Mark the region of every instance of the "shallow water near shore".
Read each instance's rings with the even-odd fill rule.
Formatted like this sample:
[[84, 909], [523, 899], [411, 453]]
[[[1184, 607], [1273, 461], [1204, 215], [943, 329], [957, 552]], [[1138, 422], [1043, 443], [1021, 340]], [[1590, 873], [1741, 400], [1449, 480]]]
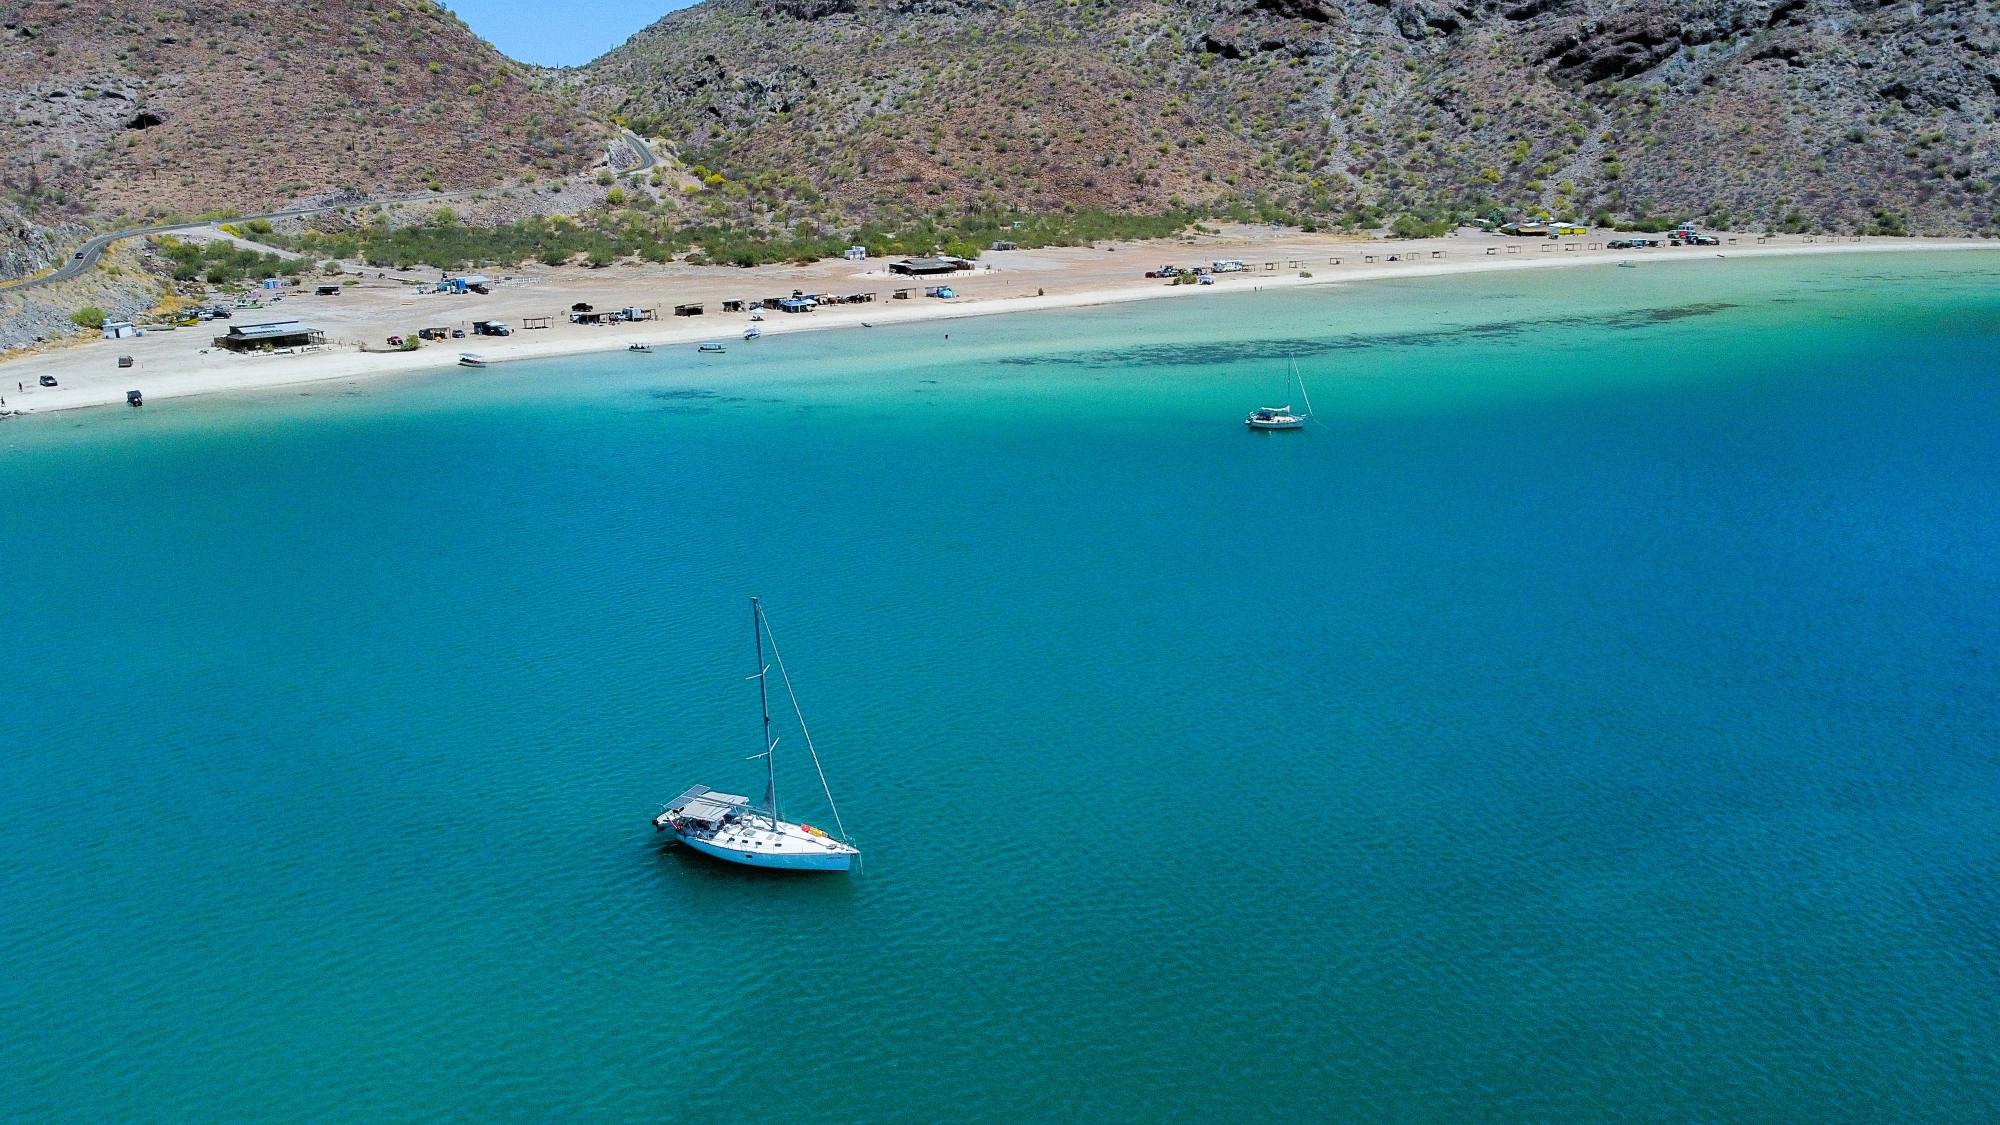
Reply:
[[[0, 423], [7, 695], [0, 747], [0, 1120], [535, 1121], [778, 1116], [791, 1121], [1969, 1121], [2000, 1110], [2000, 258], [1971, 253], [1612, 266], [1256, 293], [731, 343], [725, 356], [620, 354]], [[856, 876], [772, 877], [665, 847], [646, 821], [688, 783], [759, 791], [748, 594], [765, 600], [864, 871]], [[1278, 401], [1288, 357], [1303, 369], [1319, 424], [1297, 433], [1245, 433], [1243, 413]], [[786, 814], [832, 828], [797, 732], [779, 730]]]

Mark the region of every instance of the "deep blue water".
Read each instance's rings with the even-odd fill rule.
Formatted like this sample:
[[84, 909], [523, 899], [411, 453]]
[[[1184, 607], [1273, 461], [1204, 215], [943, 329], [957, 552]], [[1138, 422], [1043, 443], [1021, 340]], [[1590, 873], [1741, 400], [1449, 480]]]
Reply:
[[[1731, 1122], [1992, 1120], [2000, 1096], [2000, 259], [1983, 254], [1604, 268], [1236, 296], [759, 341], [720, 357], [624, 355], [1, 423], [0, 1116], [20, 1121], [956, 1121]], [[851, 877], [771, 877], [664, 847], [646, 821], [688, 783], [758, 790], [747, 596], [763, 595], [866, 871]], [[1297, 354], [1322, 425], [1296, 434], [1246, 434], [1241, 415], [1279, 395], [1286, 354]], [[827, 822], [793, 733], [779, 745], [787, 813]]]

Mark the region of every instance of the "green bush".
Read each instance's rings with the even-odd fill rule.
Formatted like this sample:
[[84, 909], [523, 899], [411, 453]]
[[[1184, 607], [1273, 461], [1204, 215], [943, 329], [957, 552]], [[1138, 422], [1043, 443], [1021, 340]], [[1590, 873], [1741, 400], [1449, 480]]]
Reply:
[[162, 236], [152, 241], [155, 252], [172, 262], [174, 279], [182, 281], [201, 279], [217, 285], [281, 276], [297, 277], [309, 267], [306, 261], [282, 259], [274, 254], [245, 249], [226, 242], [218, 241], [205, 244]]
[[[533, 259], [555, 267], [582, 254], [606, 263], [629, 255], [662, 262], [687, 252], [695, 260], [757, 265], [839, 256], [850, 245], [863, 245], [874, 256], [921, 255], [941, 251], [970, 259], [997, 240], [1011, 241], [1024, 248], [1083, 245], [1104, 241], [1169, 237], [1188, 227], [1191, 216], [1178, 212], [1158, 216], [1124, 215], [1093, 211], [1041, 215], [988, 210], [951, 217], [938, 215], [909, 218], [899, 223], [872, 223], [854, 230], [825, 232], [804, 221], [791, 231], [746, 229], [727, 219], [676, 228], [669, 217], [635, 208], [614, 212], [595, 212], [575, 219], [535, 217], [491, 228], [436, 222], [392, 228], [382, 222], [352, 231], [270, 237], [273, 244], [321, 258], [358, 259], [376, 265], [419, 263], [450, 270]], [[208, 264], [198, 251], [167, 251], [179, 267], [184, 260], [194, 263], [193, 277]]]
[[101, 330], [106, 322], [106, 314], [102, 309], [92, 306], [87, 306], [74, 311], [70, 316], [71, 321], [82, 328]]
[[1443, 237], [1451, 228], [1451, 221], [1447, 219], [1439, 219], [1427, 220], [1411, 214], [1404, 214], [1396, 219], [1392, 225], [1391, 230], [1396, 237], [1410, 239]]
[[1874, 221], [1861, 227], [1862, 234], [1903, 237], [1908, 235], [1907, 221], [1905, 216], [1887, 209], [1877, 209], [1874, 213]]

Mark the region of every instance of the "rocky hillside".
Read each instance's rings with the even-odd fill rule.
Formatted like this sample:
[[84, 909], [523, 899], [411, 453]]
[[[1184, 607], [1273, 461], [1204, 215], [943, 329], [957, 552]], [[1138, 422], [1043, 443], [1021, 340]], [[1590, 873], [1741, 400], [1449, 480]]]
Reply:
[[1866, 0], [755, 0], [713, 0], [667, 16], [606, 57], [561, 75], [588, 106], [658, 132], [735, 189], [739, 212], [818, 223], [989, 201], [1035, 211], [1070, 206], [1149, 210], [1232, 201], [1337, 221], [1544, 208], [1559, 214], [1690, 215], [1733, 226], [1957, 232], [1994, 228], [2000, 20], [1993, 3], [1959, 0], [1881, 5]]
[[0, 232], [0, 272], [18, 275], [39, 256], [49, 228], [83, 216], [98, 221], [226, 208], [254, 212], [327, 196], [483, 186], [532, 171], [562, 173], [601, 159], [603, 131], [561, 101], [533, 88], [530, 70], [501, 57], [448, 12], [426, 0], [206, 0], [166, 6], [132, 0], [0, 0], [0, 217], [12, 220]]

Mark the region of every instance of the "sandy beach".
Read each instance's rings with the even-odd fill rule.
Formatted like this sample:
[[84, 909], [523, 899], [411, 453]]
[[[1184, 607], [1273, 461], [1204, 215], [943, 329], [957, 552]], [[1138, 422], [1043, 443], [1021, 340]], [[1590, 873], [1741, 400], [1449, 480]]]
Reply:
[[[662, 348], [720, 341], [736, 352], [757, 346], [741, 339], [750, 315], [720, 312], [722, 302], [817, 292], [877, 294], [876, 301], [793, 314], [766, 310], [758, 326], [767, 335], [1301, 286], [1339, 286], [1386, 278], [1565, 267], [1630, 260], [1635, 263], [1891, 251], [2000, 250], [2000, 244], [1981, 240], [1725, 235], [1719, 247], [1605, 250], [1615, 232], [1549, 241], [1467, 231], [1433, 240], [1370, 241], [1236, 227], [1190, 240], [1100, 244], [1094, 247], [987, 253], [973, 271], [931, 280], [892, 276], [883, 260], [740, 268], [680, 264], [484, 271], [498, 280], [489, 295], [425, 293], [388, 271], [370, 270], [338, 296], [314, 297], [310, 283], [261, 309], [239, 311], [234, 319], [122, 339], [106, 339], [0, 362], [0, 410], [12, 415], [125, 404], [128, 390], [140, 390], [147, 402], [213, 393], [400, 375], [458, 366], [460, 352], [475, 352], [491, 363], [625, 349], [635, 342]], [[231, 326], [294, 319], [325, 333], [328, 346], [305, 353], [239, 355], [211, 346]], [[429, 327], [468, 328], [474, 320], [504, 320], [513, 335], [441, 341], [407, 352], [388, 350], [387, 338]], [[1212, 286], [1174, 285], [1142, 275], [1167, 263], [1187, 267], [1234, 259], [1246, 263], [1244, 272], [1220, 274]], [[605, 326], [568, 324], [564, 314], [579, 301], [603, 311], [635, 306], [658, 310], [659, 319]], [[950, 284], [954, 299], [926, 298], [925, 285]], [[675, 318], [673, 306], [699, 303], [704, 315]], [[529, 317], [551, 317], [551, 328], [522, 330]], [[437, 274], [422, 267], [397, 276], [427, 280]], [[903, 288], [913, 289], [910, 299], [892, 299]]]

